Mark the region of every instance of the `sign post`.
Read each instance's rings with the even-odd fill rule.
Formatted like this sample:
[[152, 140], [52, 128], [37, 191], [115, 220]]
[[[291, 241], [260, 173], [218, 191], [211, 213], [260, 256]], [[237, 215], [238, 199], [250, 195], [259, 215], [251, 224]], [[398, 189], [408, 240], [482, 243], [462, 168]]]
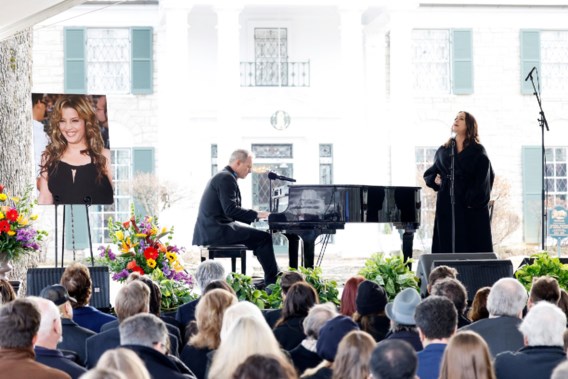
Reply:
[[548, 209], [548, 234], [549, 236], [557, 239], [557, 251], [558, 257], [560, 257], [561, 247], [561, 242], [563, 239], [568, 237], [568, 210], [561, 206], [557, 206], [552, 209]]

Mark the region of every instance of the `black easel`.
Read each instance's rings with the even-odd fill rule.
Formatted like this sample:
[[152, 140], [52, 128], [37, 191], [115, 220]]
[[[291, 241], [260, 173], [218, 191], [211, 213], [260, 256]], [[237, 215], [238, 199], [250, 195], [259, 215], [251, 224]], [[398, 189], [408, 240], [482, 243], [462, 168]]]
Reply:
[[451, 137], [451, 150], [450, 155], [451, 159], [450, 174], [450, 191], [451, 209], [452, 221], [451, 219], [452, 227], [452, 232], [451, 236], [452, 240], [452, 253], [455, 253], [455, 238], [456, 240], [455, 231], [456, 227], [455, 226], [455, 152], [456, 144], [455, 137]]
[[[546, 233], [547, 213], [545, 209], [546, 190], [545, 183], [546, 155], [545, 150], [544, 129], [549, 132], [549, 127], [542, 107], [539, 90], [540, 88], [538, 77], [538, 69], [534, 66], [525, 79], [525, 81], [531, 80], [532, 87], [539, 106], [540, 112], [539, 111], [540, 118], [537, 120], [541, 129], [541, 161], [542, 165], [541, 172], [541, 227], [542, 245], [542, 249], [545, 250], [546, 238]], [[532, 74], [536, 70], [538, 86], [535, 86], [534, 80]]]
[[[87, 227], [88, 233], [88, 239], [90, 251], [91, 261], [91, 265], [94, 266], [94, 256], [93, 252], [92, 243], [90, 221], [89, 212], [89, 208], [91, 204], [91, 198], [87, 195], [84, 200], [85, 207], [86, 211]], [[54, 214], [55, 222], [55, 267], [59, 266], [58, 265], [58, 204], [59, 206], [58, 196], [54, 196], [55, 216]], [[65, 216], [66, 205], [63, 205], [63, 220], [62, 225], [61, 248], [61, 267], [64, 268], [65, 237], [65, 224], [66, 214]], [[76, 260], [75, 253], [75, 247], [73, 243], [73, 260]], [[71, 215], [73, 220], [73, 208], [71, 208]], [[75, 233], [73, 226], [71, 233]], [[74, 205], [70, 204], [71, 207]]]

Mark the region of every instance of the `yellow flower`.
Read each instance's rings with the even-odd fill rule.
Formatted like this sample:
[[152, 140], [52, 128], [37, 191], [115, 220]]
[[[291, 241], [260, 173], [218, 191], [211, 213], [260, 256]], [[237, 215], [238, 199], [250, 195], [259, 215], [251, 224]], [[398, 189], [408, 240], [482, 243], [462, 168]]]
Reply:
[[7, 195], [4, 193], [0, 193], [0, 201], [2, 201], [2, 202], [7, 200]]
[[183, 267], [178, 263], [180, 262], [176, 261], [172, 263], [172, 266], [176, 272], [179, 272], [183, 270]]
[[166, 256], [170, 263], [172, 263], [176, 261], [177, 259], [177, 254], [173, 252], [168, 252], [167, 251]]
[[5, 217], [4, 213], [2, 212], [0, 212], [0, 220], [4, 219]]
[[34, 214], [30, 216], [30, 219], [33, 221], [37, 220], [39, 216], [36, 214]]
[[154, 259], [147, 259], [146, 264], [147, 262], [148, 267], [153, 268], [155, 268], [157, 263], [156, 262]]
[[25, 217], [21, 215], [17, 218], [18, 225], [25, 226], [29, 224], [29, 220]]
[[161, 234], [163, 234], [167, 233], [167, 228], [165, 227], [163, 227], [161, 231]]
[[10, 236], [14, 236], [16, 233], [15, 231], [11, 230], [6, 233]]
[[150, 230], [150, 235], [156, 235], [157, 233], [157, 229], [156, 227], [152, 227], [151, 232]]
[[14, 203], [18, 203], [20, 200], [20, 198], [18, 197], [11, 197], [11, 199]]
[[119, 231], [115, 232], [115, 237], [120, 241], [122, 241], [124, 238], [124, 233], [122, 231]]
[[147, 236], [146, 234], [142, 233], [139, 233], [135, 234], [136, 237], [141, 238], [146, 238]]

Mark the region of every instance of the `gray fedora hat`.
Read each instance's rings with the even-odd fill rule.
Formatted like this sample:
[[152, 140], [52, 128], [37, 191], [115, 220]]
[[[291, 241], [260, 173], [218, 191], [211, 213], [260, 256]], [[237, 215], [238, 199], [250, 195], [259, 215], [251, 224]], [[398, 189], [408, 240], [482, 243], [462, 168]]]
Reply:
[[415, 325], [414, 313], [417, 306], [421, 300], [419, 293], [414, 288], [407, 288], [396, 294], [394, 301], [387, 304], [385, 310], [387, 317], [398, 324], [405, 325]]

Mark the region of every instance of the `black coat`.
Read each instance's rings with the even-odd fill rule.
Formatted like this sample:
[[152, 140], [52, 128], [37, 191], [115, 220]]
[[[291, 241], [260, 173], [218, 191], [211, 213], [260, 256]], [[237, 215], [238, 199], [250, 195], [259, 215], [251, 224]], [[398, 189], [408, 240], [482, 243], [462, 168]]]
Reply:
[[205, 348], [196, 348], [188, 344], [183, 348], [180, 358], [183, 363], [193, 372], [198, 379], [206, 379], [207, 366], [209, 365], [208, 354], [213, 350]]
[[558, 346], [527, 346], [514, 353], [509, 351], [498, 354], [495, 359], [494, 366], [497, 379], [521, 379], [550, 378], [552, 372], [556, 366], [566, 360], [566, 354], [563, 348]]
[[292, 360], [294, 366], [299, 376], [307, 369], [316, 367], [318, 365], [322, 362], [322, 358], [315, 352], [311, 351], [307, 349], [301, 344], [300, 344], [290, 351], [290, 356]]
[[466, 326], [459, 329], [459, 331], [468, 330], [478, 333], [487, 343], [493, 358], [498, 354], [505, 351], [516, 351], [524, 346], [524, 339], [522, 334], [518, 328], [522, 320], [516, 317], [504, 316], [481, 319]]
[[[190, 322], [195, 320], [195, 312], [197, 305], [199, 302], [200, 298], [192, 301], [184, 304], [178, 307], [174, 318], [186, 328], [189, 323]], [[185, 341], [185, 335], [184, 338]]]
[[275, 323], [281, 318], [282, 309], [281, 308], [279, 309], [270, 309], [262, 310], [262, 313], [270, 328], [274, 328]]
[[[86, 340], [86, 349], [87, 353], [86, 366], [88, 368], [94, 368], [102, 354], [108, 350], [121, 346], [119, 328], [116, 327], [100, 333]], [[170, 351], [176, 356], [179, 349], [179, 344], [177, 338], [173, 335], [169, 333], [170, 341]]]
[[306, 337], [303, 331], [302, 323], [305, 317], [292, 317], [287, 320], [283, 323], [277, 326], [274, 330], [274, 334], [282, 349], [289, 351], [293, 349], [301, 343]]
[[67, 350], [75, 352], [78, 356], [82, 365], [86, 362], [86, 340], [91, 337], [97, 334], [89, 329], [80, 326], [72, 320], [67, 318], [61, 318], [63, 333], [62, 341], [57, 346], [58, 349], [63, 350]]
[[246, 209], [241, 207], [241, 196], [236, 177], [235, 177], [231, 168], [228, 166], [216, 174], [210, 179], [202, 196], [193, 236], [193, 245], [224, 244], [230, 244], [241, 243], [248, 238], [249, 229], [254, 229], [234, 222], [237, 221], [247, 224], [251, 224], [257, 217], [257, 211]]
[[148, 371], [153, 379], [196, 379], [195, 375], [177, 359], [171, 359], [167, 356], [152, 348], [139, 345], [123, 345], [122, 347], [132, 350], [138, 355], [145, 364]]
[[[455, 156], [455, 183], [454, 190], [455, 206], [455, 252], [493, 252], [493, 247], [489, 216], [488, 204], [494, 179], [494, 173], [484, 147], [476, 143], [472, 143]], [[437, 191], [435, 222], [432, 244], [432, 253], [452, 253], [452, 209], [450, 192], [451, 182], [449, 178], [451, 174], [451, 147], [441, 146], [436, 152], [433, 166], [426, 170], [424, 174], [424, 179], [427, 186]], [[442, 179], [441, 185], [435, 184], [435, 179], [438, 174]]]
[[71, 360], [65, 357], [61, 351], [57, 350], [49, 349], [38, 346], [35, 346], [34, 350], [36, 355], [36, 361], [50, 367], [63, 371], [70, 375], [72, 379], [78, 379], [81, 375], [87, 371], [85, 368], [80, 366]]

